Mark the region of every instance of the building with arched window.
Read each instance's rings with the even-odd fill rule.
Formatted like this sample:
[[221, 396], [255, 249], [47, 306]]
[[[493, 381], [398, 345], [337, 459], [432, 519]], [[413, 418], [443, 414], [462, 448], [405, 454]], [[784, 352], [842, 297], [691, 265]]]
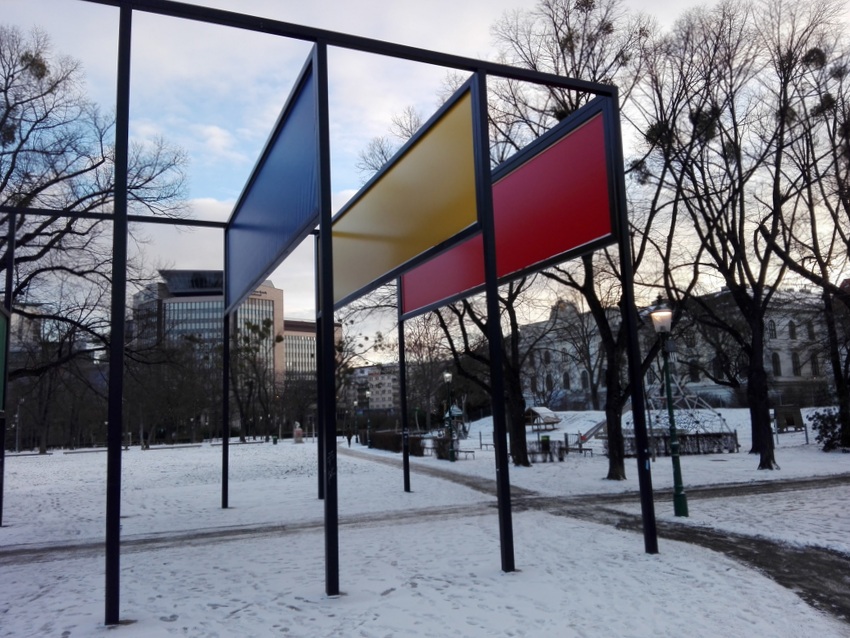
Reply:
[[[523, 326], [523, 339], [531, 345], [523, 375], [527, 404], [546, 406], [552, 409], [598, 409], [603, 407], [606, 393], [603, 348], [595, 323], [589, 313], [579, 311], [576, 305], [561, 300], [553, 307], [547, 320]], [[769, 378], [771, 402], [775, 405], [789, 404], [814, 405], [829, 401], [830, 385], [823, 375], [822, 362], [827, 355], [826, 329], [820, 296], [806, 290], [790, 290], [775, 291], [765, 319], [764, 366]], [[737, 308], [726, 290], [701, 298], [701, 302], [709, 306], [720, 315], [729, 314], [729, 319], [701, 322], [684, 312], [674, 329], [673, 339], [677, 348], [670, 361], [678, 382], [691, 392], [719, 405], [743, 405], [746, 401], [746, 380], [750, 364], [747, 353], [741, 348], [739, 339], [747, 340], [747, 323], [736, 318]], [[648, 352], [658, 338], [650, 328], [639, 331], [643, 340], [641, 351]], [[660, 384], [660, 370], [654, 365], [647, 378], [647, 385]], [[732, 335], [720, 327], [724, 322], [740, 329], [741, 335]], [[617, 326], [619, 319], [617, 308], [609, 308], [611, 325]], [[649, 307], [642, 312], [644, 324], [649, 327]], [[620, 376], [625, 382], [625, 368]]]

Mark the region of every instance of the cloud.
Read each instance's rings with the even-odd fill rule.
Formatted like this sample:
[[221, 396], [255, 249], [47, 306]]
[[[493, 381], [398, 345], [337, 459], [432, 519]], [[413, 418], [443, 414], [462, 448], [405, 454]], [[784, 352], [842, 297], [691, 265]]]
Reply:
[[232, 132], [214, 124], [199, 124], [191, 127], [193, 132], [197, 134], [201, 140], [201, 147], [205, 150], [204, 157], [207, 162], [225, 159], [239, 161], [237, 162], [249, 161], [245, 155], [236, 150], [237, 142]]

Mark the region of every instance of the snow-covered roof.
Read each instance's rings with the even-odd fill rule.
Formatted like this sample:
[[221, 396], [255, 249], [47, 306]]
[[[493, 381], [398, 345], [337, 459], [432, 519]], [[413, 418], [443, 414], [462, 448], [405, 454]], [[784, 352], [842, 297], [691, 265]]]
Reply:
[[542, 407], [528, 407], [525, 412], [526, 424], [556, 424], [561, 422], [561, 417], [560, 417], [548, 408]]

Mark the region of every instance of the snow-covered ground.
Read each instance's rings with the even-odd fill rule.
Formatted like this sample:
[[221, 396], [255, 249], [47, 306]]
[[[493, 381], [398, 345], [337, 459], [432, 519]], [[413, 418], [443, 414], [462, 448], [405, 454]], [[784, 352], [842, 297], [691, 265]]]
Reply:
[[[641, 535], [532, 510], [512, 513], [517, 572], [502, 573], [496, 498], [416, 471], [421, 464], [493, 479], [494, 453], [479, 448], [479, 434], [486, 443], [492, 426], [485, 420], [474, 423], [464, 449], [475, 449], [475, 457], [451, 463], [428, 457], [412, 459], [412, 493], [404, 493], [400, 469], [368, 458], [397, 456], [353, 444], [356, 455], [347, 455], [343, 440], [339, 455], [340, 597], [325, 596], [323, 503], [317, 499], [316, 443], [232, 445], [229, 510], [220, 509], [220, 447], [209, 446], [143, 451], [133, 448], [123, 454], [122, 507], [121, 618], [131, 622], [109, 630], [104, 625], [104, 561], [102, 549], [85, 547], [104, 538], [106, 454], [99, 453], [6, 457], [4, 525], [0, 530], [0, 636], [113, 636], [130, 638], [158, 636], [719, 636], [848, 636], [850, 626], [813, 609], [794, 594], [752, 569], [703, 548], [661, 539], [658, 555], [646, 555]], [[689, 522], [799, 544], [826, 546], [850, 554], [849, 488], [831, 488], [722, 499], [691, 499]], [[780, 435], [776, 456], [781, 471], [756, 471], [757, 459], [746, 453], [750, 437], [744, 411], [727, 411], [727, 422], [740, 433], [742, 453], [681, 458], [685, 487], [794, 478], [850, 472], [850, 455], [822, 452], [800, 432]], [[639, 512], [635, 460], [628, 460], [626, 482], [606, 481], [607, 459], [598, 452], [591, 457], [571, 453], [563, 463], [539, 463], [530, 468], [510, 468], [511, 484], [546, 495], [576, 495], [632, 491], [636, 498], [622, 510]], [[659, 458], [651, 470], [655, 488], [672, 488], [671, 459]], [[552, 438], [588, 428], [577, 416], [569, 415]], [[15, 550], [78, 545], [63, 553], [29, 554], [25, 561]], [[658, 519], [672, 519], [672, 503], [656, 499]], [[135, 543], [144, 539], [167, 539], [174, 534], [176, 542]]]

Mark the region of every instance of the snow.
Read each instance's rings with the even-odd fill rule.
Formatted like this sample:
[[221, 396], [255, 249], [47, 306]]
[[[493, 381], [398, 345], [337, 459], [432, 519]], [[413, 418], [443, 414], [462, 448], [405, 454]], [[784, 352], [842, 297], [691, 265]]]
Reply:
[[[479, 434], [487, 441], [492, 425], [487, 419], [474, 423], [463, 449], [475, 449], [475, 457], [450, 463], [429, 457], [411, 459], [411, 493], [404, 493], [400, 468], [382, 461], [400, 456], [339, 441], [340, 597], [325, 596], [323, 502], [317, 499], [316, 442], [231, 445], [229, 509], [220, 509], [221, 448], [213, 445], [145, 451], [133, 447], [122, 455], [122, 507], [121, 616], [128, 624], [104, 627], [104, 529], [106, 453], [6, 456], [4, 524], [0, 532], [0, 636], [112, 636], [128, 638], [159, 636], [633, 636], [847, 636], [849, 625], [812, 608], [794, 593], [747, 566], [697, 546], [659, 539], [659, 555], [645, 554], [641, 534], [534, 510], [513, 508], [516, 572], [501, 572], [499, 528], [495, 496], [415, 471], [422, 465], [493, 480], [494, 452], [479, 449]], [[690, 519], [676, 521], [850, 553], [846, 486], [753, 496], [690, 499]], [[850, 454], [824, 453], [801, 432], [780, 434], [776, 455], [781, 471], [757, 471], [757, 458], [745, 453], [750, 442], [745, 410], [724, 414], [741, 439], [741, 453], [681, 457], [685, 488], [722, 483], [744, 483], [850, 472]], [[590, 509], [593, 494], [630, 492], [635, 498], [615, 507], [625, 512], [640, 512], [635, 460], [627, 460], [627, 481], [606, 481], [607, 461], [595, 441], [593, 457], [570, 453], [564, 462], [537, 463], [531, 468], [510, 468], [511, 484], [547, 496], [587, 496]], [[671, 459], [660, 456], [651, 468], [654, 488], [672, 488]], [[587, 430], [594, 417], [569, 415], [551, 437]], [[659, 495], [655, 507], [659, 520], [673, 520], [672, 503]]]

